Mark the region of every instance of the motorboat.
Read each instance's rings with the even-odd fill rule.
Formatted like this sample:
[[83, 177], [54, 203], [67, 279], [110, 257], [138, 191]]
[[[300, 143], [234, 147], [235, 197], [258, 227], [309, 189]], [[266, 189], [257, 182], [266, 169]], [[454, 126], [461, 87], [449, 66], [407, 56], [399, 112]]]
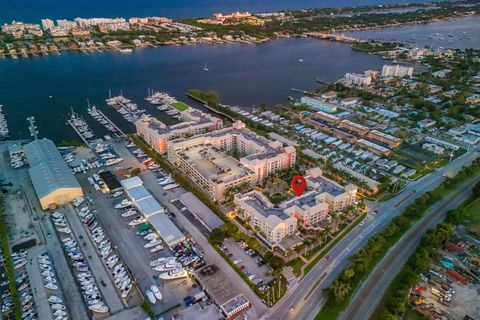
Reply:
[[137, 216], [135, 219], [129, 222], [129, 226], [135, 226], [145, 223], [147, 221], [144, 217], [140, 216]]
[[119, 264], [115, 266], [113, 271], [112, 272], [113, 275], [117, 273], [121, 272], [126, 269], [124, 268], [123, 267], [122, 263]]
[[170, 261], [176, 261], [176, 258], [174, 257], [160, 257], [160, 258], [153, 260], [150, 261], [150, 267], [152, 267], [152, 268], [166, 263]]
[[121, 214], [122, 217], [129, 217], [137, 214], [139, 213], [135, 210], [133, 209], [129, 209], [131, 210], [126, 211]]
[[53, 315], [59, 317], [57, 316], [61, 316], [63, 317], [67, 316], [67, 313], [65, 311], [58, 309], [54, 312], [53, 311]]
[[156, 246], [151, 249], [150, 248], [150, 252], [154, 253], [160, 251], [164, 249], [164, 246], [162, 245], [158, 245]]
[[51, 271], [52, 269], [50, 265], [43, 264], [39, 264], [39, 268], [42, 270], [47, 271]]
[[153, 293], [157, 300], [162, 300], [162, 294], [159, 289], [158, 286], [154, 285], [151, 285], [150, 289], [152, 293]]
[[145, 237], [144, 235], [144, 239], [150, 241], [154, 239], [158, 239], [159, 238], [158, 234], [154, 233], [151, 233], [147, 234]]
[[187, 271], [182, 268], [179, 268], [174, 270], [162, 273], [159, 276], [160, 279], [165, 280], [170, 280], [188, 277], [188, 275]]
[[52, 310], [66, 310], [66, 308], [63, 304], [57, 303], [55, 304], [53, 304], [50, 306]]
[[119, 286], [120, 290], [124, 290], [127, 286], [131, 284], [131, 279], [129, 276], [128, 278], [122, 281]]
[[161, 241], [157, 240], [159, 239], [155, 239], [151, 241], [144, 245], [145, 248], [151, 248], [153, 247], [161, 244]]
[[63, 228], [59, 228], [58, 231], [63, 233], [70, 234], [71, 232], [71, 230], [67, 227]]
[[117, 164], [123, 161], [123, 158], [116, 158], [112, 159], [108, 159], [105, 163], [106, 166], [109, 166]]
[[133, 286], [131, 283], [129, 284], [128, 284], [124, 290], [122, 290], [121, 296], [122, 298], [126, 298], [131, 290]]
[[49, 282], [45, 284], [44, 287], [50, 290], [57, 290], [58, 288], [59, 287], [54, 284]]
[[114, 198], [116, 198], [122, 195], [123, 195], [124, 192], [120, 190], [118, 191], [116, 191], [113, 195]]
[[58, 282], [57, 281], [55, 278], [51, 277], [47, 277], [49, 276], [46, 277], [43, 279], [45, 282], [54, 284]]
[[151, 304], [155, 304], [157, 301], [157, 299], [154, 294], [149, 288], [146, 292], [146, 295], [148, 299]]
[[26, 265], [27, 261], [26, 259], [21, 259], [23, 260], [18, 260], [18, 261], [14, 263], [14, 269], [18, 269]]
[[103, 300], [97, 299], [93, 299], [95, 300], [88, 300], [87, 303], [89, 305], [95, 305], [103, 302], [101, 301]]
[[51, 303], [62, 303], [63, 301], [62, 299], [54, 295], [53, 295], [49, 297], [48, 300]]
[[112, 260], [110, 261], [112, 262], [106, 262], [107, 267], [110, 269], [114, 267], [118, 261], [119, 260], [118, 257]]
[[173, 262], [168, 262], [168, 263], [155, 267], [154, 270], [162, 272], [174, 270], [182, 267], [181, 263]]
[[163, 190], [166, 191], [174, 189], [179, 187], [179, 184], [175, 183], [171, 184], [169, 184], [163, 187]]
[[102, 304], [97, 304], [88, 307], [89, 309], [90, 310], [97, 313], [107, 313], [109, 310], [110, 309], [106, 306]]

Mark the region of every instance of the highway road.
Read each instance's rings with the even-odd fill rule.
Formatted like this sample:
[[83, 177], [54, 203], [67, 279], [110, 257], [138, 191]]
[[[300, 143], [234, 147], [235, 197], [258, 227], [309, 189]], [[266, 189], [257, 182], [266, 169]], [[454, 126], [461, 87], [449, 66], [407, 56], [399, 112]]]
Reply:
[[349, 305], [339, 318], [343, 320], [351, 319], [366, 320], [370, 319], [388, 287], [395, 277], [400, 271], [405, 262], [414, 252], [420, 240], [426, 232], [444, 219], [448, 211], [455, 208], [468, 199], [471, 194], [471, 188], [474, 183], [480, 179], [478, 174], [461, 185], [458, 189], [451, 193], [431, 207], [422, 218], [410, 229], [403, 236], [387, 254], [364, 282], [353, 298]]
[[360, 249], [368, 239], [385, 228], [392, 218], [403, 212], [404, 208], [425, 192], [435, 189], [443, 181], [445, 173], [454, 173], [469, 165], [473, 160], [479, 156], [479, 152], [467, 152], [447, 165], [420, 179], [407, 185], [399, 194], [385, 202], [367, 204], [370, 212], [377, 210], [378, 214], [374, 216], [369, 215], [364, 226], [357, 226], [328, 253], [330, 259], [326, 261], [320, 261], [297, 283], [290, 288], [282, 300], [273, 307], [263, 318], [271, 320], [287, 319], [304, 320], [314, 319], [324, 304], [322, 290], [330, 285], [348, 264], [348, 257]]

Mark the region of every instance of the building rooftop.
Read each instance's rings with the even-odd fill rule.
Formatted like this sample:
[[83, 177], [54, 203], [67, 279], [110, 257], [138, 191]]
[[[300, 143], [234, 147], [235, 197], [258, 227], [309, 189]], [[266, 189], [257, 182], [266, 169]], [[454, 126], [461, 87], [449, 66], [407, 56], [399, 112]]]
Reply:
[[319, 193], [321, 193], [325, 192], [330, 194], [335, 197], [345, 192], [345, 189], [339, 185], [328, 179], [322, 176], [317, 176], [319, 177], [309, 177], [308, 180], [313, 183], [315, 184], [315, 189], [317, 189]]
[[397, 137], [387, 134], [377, 130], [372, 130], [371, 133], [382, 137], [396, 142], [401, 141], [401, 139]]
[[179, 123], [168, 126], [159, 120], [155, 118], [151, 117], [145, 117], [137, 121], [148, 122], [148, 127], [156, 131], [160, 135], [164, 134], [168, 134], [175, 135], [176, 131], [182, 131], [191, 127], [201, 125], [207, 124], [219, 119], [194, 108], [190, 108], [182, 112], [183, 121]]
[[254, 191], [245, 195], [242, 199], [243, 202], [249, 205], [253, 208], [259, 213], [266, 218], [278, 220], [285, 220], [291, 217], [285, 213], [282, 208], [277, 208], [273, 207], [271, 203], [267, 202], [269, 200], [258, 192]]
[[241, 291], [223, 271], [215, 265], [208, 265], [196, 271], [195, 270], [195, 275], [211, 297], [228, 312], [232, 312], [232, 311], [248, 302], [248, 301]]
[[125, 179], [121, 181], [121, 185], [127, 190], [135, 187], [143, 185], [143, 182], [140, 177], [136, 176], [131, 178]]
[[165, 213], [160, 213], [149, 217], [149, 222], [160, 235], [163, 240], [171, 247], [179, 243], [180, 242], [185, 240], [185, 237], [181, 231], [177, 227], [168, 217]]
[[218, 150], [211, 145], [204, 144], [186, 148], [179, 152], [178, 156], [189, 162], [201, 175], [211, 181], [228, 183], [248, 174], [252, 174], [253, 172], [244, 166], [236, 159]]
[[78, 182], [56, 147], [52, 140], [45, 139], [40, 139], [29, 143], [24, 146], [24, 152], [30, 166], [29, 172], [33, 185], [38, 197], [41, 198], [49, 194], [58, 189], [67, 188], [81, 188]]

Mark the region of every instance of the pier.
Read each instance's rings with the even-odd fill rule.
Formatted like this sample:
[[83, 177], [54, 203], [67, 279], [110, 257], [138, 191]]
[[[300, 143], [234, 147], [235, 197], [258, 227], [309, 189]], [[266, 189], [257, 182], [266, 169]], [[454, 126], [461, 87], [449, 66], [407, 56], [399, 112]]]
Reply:
[[[116, 137], [120, 137], [125, 136], [125, 133], [107, 116], [101, 111], [97, 108], [93, 107], [94, 108], [89, 108], [88, 111], [89, 115], [93, 117], [93, 118], [101, 123], [108, 131], [112, 132], [115, 136]], [[103, 122], [99, 119], [100, 117]]]
[[67, 122], [73, 129], [85, 144], [90, 148], [91, 148], [91, 146], [89, 142], [77, 128], [73, 123], [71, 119], [68, 119]]

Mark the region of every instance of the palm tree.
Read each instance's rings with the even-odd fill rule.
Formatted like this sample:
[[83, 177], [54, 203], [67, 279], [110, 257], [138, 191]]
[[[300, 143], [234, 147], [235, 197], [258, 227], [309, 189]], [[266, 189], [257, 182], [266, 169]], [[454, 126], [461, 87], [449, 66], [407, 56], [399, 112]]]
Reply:
[[349, 292], [350, 292], [351, 288], [350, 284], [340, 281], [336, 280], [333, 284], [331, 289], [334, 297], [337, 302], [341, 302], [345, 299]]

